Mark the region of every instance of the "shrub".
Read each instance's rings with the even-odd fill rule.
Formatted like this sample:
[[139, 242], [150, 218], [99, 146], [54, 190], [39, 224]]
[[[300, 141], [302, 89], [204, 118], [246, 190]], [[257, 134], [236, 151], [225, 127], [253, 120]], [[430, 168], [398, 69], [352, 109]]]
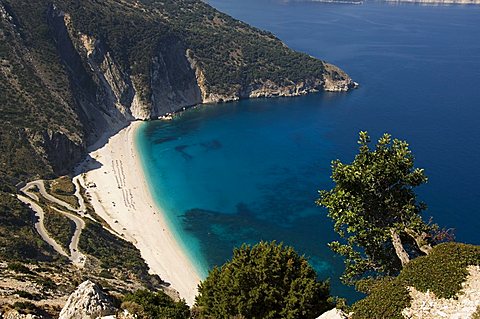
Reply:
[[25, 301], [21, 302], [15, 302], [13, 305], [14, 309], [18, 311], [20, 313], [28, 314], [37, 312], [38, 310], [38, 308], [32, 303], [28, 301]]
[[146, 290], [139, 290], [134, 293], [126, 295], [123, 299], [122, 308], [126, 310], [140, 318], [156, 319], [157, 318], [182, 319], [186, 319], [190, 317], [190, 309], [184, 300], [176, 302], [171, 299], [168, 295], [161, 291], [157, 292], [153, 292]]
[[18, 262], [10, 262], [12, 263], [8, 263], [8, 269], [14, 271], [18, 273], [29, 274], [33, 274], [33, 273], [29, 268], [22, 264]]
[[446, 243], [435, 246], [429, 255], [416, 258], [406, 265], [398, 277], [393, 279], [385, 279], [381, 282], [373, 287], [369, 296], [359, 301], [353, 305], [352, 309], [354, 313], [353, 319], [398, 318], [403, 318], [401, 311], [410, 305], [411, 299], [408, 292], [407, 287], [412, 286], [418, 290], [424, 292], [428, 290], [432, 292], [439, 298], [450, 298], [455, 297], [462, 287], [461, 284], [465, 281], [468, 274], [466, 268], [470, 265], [480, 265], [480, 246], [471, 245], [456, 243]]
[[196, 299], [196, 304], [201, 317], [226, 318], [241, 316], [248, 318], [313, 318], [332, 307], [331, 303], [327, 301], [329, 297], [329, 283], [318, 281], [316, 273], [305, 258], [297, 254], [293, 248], [270, 242], [262, 242], [254, 246], [244, 245], [234, 251], [232, 260], [226, 263], [222, 267], [211, 270], [206, 280], [199, 285], [199, 293]]

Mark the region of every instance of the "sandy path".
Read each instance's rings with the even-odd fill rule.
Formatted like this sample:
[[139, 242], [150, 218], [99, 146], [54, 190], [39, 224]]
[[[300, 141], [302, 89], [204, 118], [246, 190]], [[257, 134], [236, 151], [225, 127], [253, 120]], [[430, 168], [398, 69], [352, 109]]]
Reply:
[[135, 146], [135, 132], [142, 123], [135, 122], [109, 139], [105, 145], [90, 153], [91, 158], [80, 165], [79, 169], [80, 175], [84, 178], [83, 185], [87, 185], [87, 192], [91, 197], [91, 203], [96, 213], [104, 219], [114, 231], [119, 233], [122, 237], [131, 242], [140, 250], [152, 273], [158, 274], [164, 281], [169, 282], [172, 286], [189, 305], [193, 304], [200, 278], [195, 268], [168, 228], [162, 212], [158, 209], [145, 182], [144, 173]]

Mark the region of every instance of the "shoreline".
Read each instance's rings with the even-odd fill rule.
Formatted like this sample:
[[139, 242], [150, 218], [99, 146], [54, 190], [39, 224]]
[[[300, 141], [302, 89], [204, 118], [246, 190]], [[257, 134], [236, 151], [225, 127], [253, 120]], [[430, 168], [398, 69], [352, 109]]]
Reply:
[[109, 138], [103, 138], [104, 146], [89, 153], [89, 157], [80, 164], [79, 169], [80, 180], [91, 198], [90, 202], [96, 213], [106, 221], [114, 231], [121, 235], [124, 239], [134, 244], [140, 251], [142, 257], [149, 267], [151, 273], [159, 275], [162, 280], [169, 283], [189, 305], [193, 305], [200, 279], [198, 272], [185, 251], [175, 238], [162, 212], [153, 198], [147, 183], [145, 174], [135, 142], [137, 131], [143, 122], [135, 121]]

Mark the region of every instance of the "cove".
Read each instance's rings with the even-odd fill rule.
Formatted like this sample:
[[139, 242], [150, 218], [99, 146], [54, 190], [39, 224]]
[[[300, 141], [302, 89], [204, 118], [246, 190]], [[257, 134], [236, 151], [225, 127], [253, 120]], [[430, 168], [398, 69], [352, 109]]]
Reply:
[[152, 193], [158, 204], [164, 211], [174, 233], [204, 277], [210, 267], [221, 264], [230, 257], [233, 247], [262, 240], [282, 241], [309, 257], [321, 279], [331, 278], [332, 294], [354, 299], [358, 296], [351, 288], [343, 286], [338, 279], [343, 270], [343, 260], [332, 254], [326, 244], [336, 238], [325, 210], [315, 206], [318, 190], [330, 188], [330, 161], [338, 158], [345, 162], [351, 161], [357, 150], [356, 140], [360, 130], [367, 130], [375, 141], [384, 131], [409, 142], [416, 158], [416, 166], [424, 168], [430, 182], [417, 191], [429, 207], [425, 217], [431, 216], [443, 227], [456, 229], [457, 240], [480, 245], [478, 233], [480, 225], [479, 210], [480, 146], [480, 92], [477, 88], [480, 77], [480, 14], [480, 6], [435, 7], [411, 5], [392, 5], [376, 2], [367, 2], [363, 5], [335, 5], [307, 2], [211, 0], [210, 5], [256, 26], [271, 31], [291, 47], [336, 64], [360, 83], [360, 89], [346, 93], [322, 93], [296, 98], [246, 100], [234, 103], [202, 106], [187, 111], [169, 122], [153, 121], [145, 124], [138, 133], [137, 144]]

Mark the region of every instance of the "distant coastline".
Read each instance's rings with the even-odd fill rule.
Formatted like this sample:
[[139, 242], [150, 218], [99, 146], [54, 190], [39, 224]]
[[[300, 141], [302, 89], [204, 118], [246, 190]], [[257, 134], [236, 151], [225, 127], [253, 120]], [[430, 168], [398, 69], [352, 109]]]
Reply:
[[[436, 5], [480, 5], [480, 0], [380, 0], [377, 2], [396, 3], [408, 3], [415, 4]], [[285, 0], [285, 2], [306, 2], [317, 3], [340, 4], [351, 4], [360, 5], [364, 4], [365, 0], [302, 0]], [[377, 1], [373, 0], [371, 1]]]
[[[411, 3], [415, 4], [436, 5], [469, 5], [473, 4], [476, 5], [480, 4], [480, 0], [380, 0], [377, 2], [396, 3]], [[364, 4], [365, 0], [316, 0], [294, 1], [290, 1], [288, 0], [284, 2], [311, 2], [322, 3], [345, 4], [358, 4], [356, 5]], [[376, 1], [378, 0], [371, 0]]]
[[480, 0], [383, 0], [387, 3], [409, 3], [416, 4], [435, 5], [478, 5], [480, 4]]

